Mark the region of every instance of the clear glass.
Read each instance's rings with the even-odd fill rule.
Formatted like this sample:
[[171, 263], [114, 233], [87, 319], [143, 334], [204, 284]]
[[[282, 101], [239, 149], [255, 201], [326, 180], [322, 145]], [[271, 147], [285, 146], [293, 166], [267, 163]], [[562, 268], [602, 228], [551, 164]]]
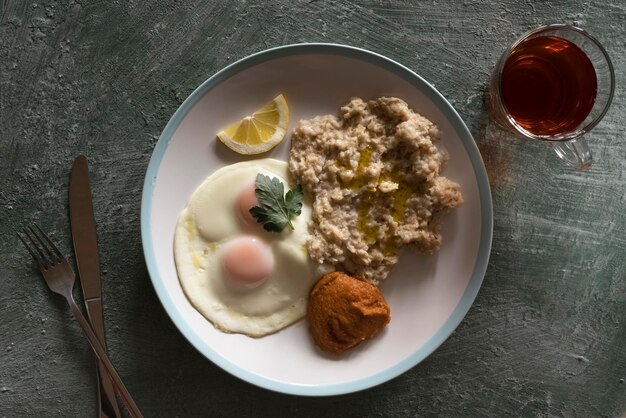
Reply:
[[[615, 79], [613, 67], [609, 57], [605, 50], [599, 42], [582, 29], [573, 26], [558, 24], [554, 24], [537, 28], [526, 33], [508, 48], [501, 56], [492, 74], [485, 99], [487, 109], [493, 119], [504, 128], [520, 138], [543, 141], [549, 144], [563, 162], [572, 167], [582, 170], [589, 168], [592, 162], [592, 157], [584, 135], [597, 125], [606, 113], [613, 99]], [[595, 70], [597, 81], [597, 90], [594, 104], [590, 112], [583, 122], [572, 131], [551, 135], [537, 135], [530, 132], [517, 123], [507, 110], [502, 99], [502, 73], [506, 62], [516, 48], [525, 40], [544, 36], [549, 36], [563, 38], [575, 44], [588, 56]]]

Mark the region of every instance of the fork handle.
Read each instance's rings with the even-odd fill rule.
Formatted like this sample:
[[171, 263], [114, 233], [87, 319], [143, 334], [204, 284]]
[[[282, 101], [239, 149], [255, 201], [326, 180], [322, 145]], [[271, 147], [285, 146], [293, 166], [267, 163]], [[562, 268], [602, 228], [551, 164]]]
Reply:
[[130, 394], [124, 385], [121, 379], [108, 357], [105, 350], [101, 344], [85, 318], [72, 298], [67, 298], [72, 313], [80, 325], [87, 337], [96, 355], [105, 367], [119, 391], [123, 401], [129, 409], [133, 417], [138, 418], [143, 418], [143, 416]]

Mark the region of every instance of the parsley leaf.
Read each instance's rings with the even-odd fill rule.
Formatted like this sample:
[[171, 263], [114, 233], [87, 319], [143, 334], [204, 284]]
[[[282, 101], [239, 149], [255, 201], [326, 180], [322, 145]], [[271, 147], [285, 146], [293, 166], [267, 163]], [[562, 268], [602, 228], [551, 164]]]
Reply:
[[271, 178], [262, 174], [257, 174], [255, 193], [259, 202], [259, 206], [251, 207], [250, 212], [257, 221], [262, 224], [265, 230], [276, 233], [280, 233], [288, 225], [292, 231], [294, 228], [290, 218], [301, 214], [303, 191], [301, 185], [298, 184], [285, 195], [283, 183], [277, 177]]

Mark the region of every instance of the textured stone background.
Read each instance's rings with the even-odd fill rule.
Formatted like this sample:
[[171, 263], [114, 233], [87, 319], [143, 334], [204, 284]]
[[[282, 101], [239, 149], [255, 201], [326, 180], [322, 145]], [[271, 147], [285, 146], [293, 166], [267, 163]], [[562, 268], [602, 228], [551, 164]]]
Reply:
[[[626, 4], [624, 0], [535, 2], [518, 0], [412, 1], [168, 1], [164, 0], [100, 1], [2, 0], [0, 6], [0, 258], [3, 267], [0, 282], [0, 417], [95, 417], [95, 380], [92, 354], [60, 297], [50, 296], [13, 232], [26, 221], [37, 221], [49, 230], [65, 254], [71, 254], [67, 201], [68, 172], [77, 153], [89, 156], [104, 278], [105, 313], [110, 356], [147, 417], [252, 416], [580, 416], [623, 416], [626, 412], [626, 144], [624, 117], [626, 110]], [[304, 398], [277, 394], [251, 386], [227, 374], [197, 353], [173, 326], [157, 299], [144, 266], [139, 227], [140, 198], [144, 174], [155, 142], [171, 115], [193, 89], [219, 69], [248, 54], [273, 46], [306, 41], [337, 42], [367, 48], [401, 62], [433, 83], [455, 106], [478, 141], [491, 177], [495, 217], [494, 242], [488, 272], [475, 304], [459, 328], [433, 355], [404, 375], [366, 392], [327, 398]], [[489, 125], [481, 98], [486, 80], [501, 50], [528, 28], [553, 22], [574, 23], [596, 35], [607, 48], [616, 68], [617, 88], [612, 109], [589, 137], [596, 162], [589, 172], [581, 174], [563, 169], [547, 146], [512, 140]]]

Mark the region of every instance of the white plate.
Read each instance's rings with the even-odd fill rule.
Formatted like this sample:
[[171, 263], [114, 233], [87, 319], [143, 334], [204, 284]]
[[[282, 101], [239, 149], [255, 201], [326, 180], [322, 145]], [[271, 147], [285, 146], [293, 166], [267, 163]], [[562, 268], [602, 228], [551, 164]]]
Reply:
[[[143, 246], [148, 269], [158, 296], [173, 321], [186, 338], [206, 357], [230, 373], [253, 384], [275, 391], [304, 395], [333, 395], [361, 390], [384, 382], [408, 370], [434, 351], [454, 330], [468, 311], [480, 287], [489, 257], [492, 233], [492, 206], [487, 176], [478, 151], [469, 131], [453, 108], [431, 85], [407, 68], [380, 55], [348, 46], [325, 44], [300, 44], [271, 49], [245, 58], [227, 67], [207, 80], [186, 99], [167, 124], [156, 146], [147, 170], [142, 198], [141, 223]], [[215, 133], [234, 119], [249, 113], [279, 93], [283, 93], [289, 103], [292, 130], [298, 120], [324, 114], [335, 114], [350, 97], [375, 98], [381, 96], [397, 96], [407, 101], [412, 108], [436, 123], [443, 132], [442, 143], [451, 156], [444, 175], [461, 184], [465, 204], [444, 219], [442, 250], [434, 256], [406, 255], [380, 287], [391, 307], [392, 321], [378, 337], [359, 346], [338, 360], [322, 355], [312, 344], [304, 320], [274, 335], [259, 339], [219, 332], [193, 308], [184, 295], [177, 277], [173, 255], [173, 238], [177, 218], [195, 189], [210, 173], [223, 166], [243, 159], [215, 140]], [[275, 150], [261, 156], [286, 159], [290, 142], [287, 137]]]

